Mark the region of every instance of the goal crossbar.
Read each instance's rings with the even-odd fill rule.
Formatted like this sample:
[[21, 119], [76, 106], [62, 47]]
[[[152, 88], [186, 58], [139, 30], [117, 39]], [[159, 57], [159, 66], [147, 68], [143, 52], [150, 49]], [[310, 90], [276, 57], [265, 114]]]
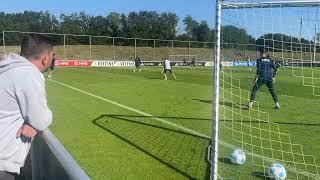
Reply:
[[243, 2], [231, 1], [226, 0], [221, 2], [222, 8], [223, 9], [236, 9], [255, 8], [274, 8], [293, 7], [315, 7], [319, 6], [320, 8], [320, 1], [318, 0], [279, 0], [281, 1], [275, 0], [271, 1], [251, 2]]

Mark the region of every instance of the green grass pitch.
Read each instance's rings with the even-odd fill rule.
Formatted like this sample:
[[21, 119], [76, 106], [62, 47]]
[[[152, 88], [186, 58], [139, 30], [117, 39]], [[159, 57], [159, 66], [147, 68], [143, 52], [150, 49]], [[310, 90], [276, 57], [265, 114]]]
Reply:
[[[183, 130], [176, 125], [181, 126], [211, 137], [212, 121], [212, 100], [213, 85], [212, 72], [210, 68], [200, 67], [196, 69], [182, 68], [173, 69], [178, 79], [176, 81], [168, 74], [168, 81], [164, 81], [160, 68], [143, 68], [141, 72], [133, 72], [133, 68], [57, 68], [53, 76], [53, 81], [46, 80], [48, 103], [54, 114], [54, 119], [51, 129], [68, 150], [92, 179], [208, 179], [210, 167], [207, 161], [207, 150], [210, 140]], [[273, 103], [270, 95], [265, 87], [261, 89], [257, 97], [253, 110], [246, 110], [243, 106], [247, 103], [248, 93], [251, 88], [254, 71], [247, 68], [225, 68], [221, 75], [220, 108], [220, 120], [219, 175], [227, 179], [265, 179], [265, 168], [271, 163], [270, 158], [289, 166], [288, 175], [290, 179], [301, 179], [307, 177], [306, 173], [318, 174], [319, 159], [314, 159], [308, 156], [301, 156], [300, 144], [303, 149], [303, 155], [312, 155], [320, 158], [319, 131], [319, 111], [320, 97], [312, 95], [319, 94], [317, 86], [317, 71], [304, 70], [304, 79], [298, 76], [302, 74], [302, 69], [282, 68], [277, 77], [276, 88], [280, 101], [281, 109], [277, 111], [273, 109]], [[229, 145], [246, 149], [249, 153], [245, 165], [239, 166], [230, 164], [227, 158], [232, 150]], [[59, 84], [62, 83], [70, 87]]]

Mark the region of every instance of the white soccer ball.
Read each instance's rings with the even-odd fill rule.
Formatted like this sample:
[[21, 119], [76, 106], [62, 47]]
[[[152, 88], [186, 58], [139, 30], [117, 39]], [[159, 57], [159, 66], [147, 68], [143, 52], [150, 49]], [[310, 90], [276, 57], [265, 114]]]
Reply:
[[134, 73], [136, 70], [133, 70]]
[[273, 164], [269, 167], [268, 172], [267, 171], [269, 177], [274, 179], [277, 180], [285, 180], [286, 178], [286, 171], [283, 165], [282, 165], [278, 163], [275, 163]]
[[246, 160], [246, 156], [244, 151], [240, 149], [235, 149], [232, 153], [230, 159], [232, 163], [240, 165], [244, 164]]

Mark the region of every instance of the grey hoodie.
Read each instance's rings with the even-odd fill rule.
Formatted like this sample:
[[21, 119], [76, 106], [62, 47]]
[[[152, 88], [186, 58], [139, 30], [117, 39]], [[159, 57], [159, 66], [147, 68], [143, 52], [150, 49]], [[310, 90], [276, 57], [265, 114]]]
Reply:
[[24, 166], [24, 162], [30, 148], [31, 140], [27, 141], [22, 137], [17, 138], [16, 135], [19, 128], [25, 123], [29, 124], [39, 131], [46, 129], [52, 123], [52, 114], [47, 105], [44, 77], [37, 67], [35, 66], [26, 59], [16, 54], [11, 53], [9, 54], [0, 54], [0, 171], [6, 171], [16, 173], [20, 173], [20, 167]]

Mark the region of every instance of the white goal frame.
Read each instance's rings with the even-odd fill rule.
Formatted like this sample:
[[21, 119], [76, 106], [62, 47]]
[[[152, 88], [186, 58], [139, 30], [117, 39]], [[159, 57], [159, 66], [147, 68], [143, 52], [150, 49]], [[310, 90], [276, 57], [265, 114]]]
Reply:
[[263, 0], [216, 0], [215, 27], [215, 46], [214, 75], [213, 73], [214, 79], [214, 88], [213, 86], [214, 91], [212, 108], [213, 116], [212, 139], [211, 146], [212, 144], [211, 153], [211, 158], [210, 162], [211, 164], [211, 168], [210, 179], [216, 180], [219, 178], [221, 179], [218, 174], [218, 151], [219, 139], [218, 135], [219, 131], [219, 90], [220, 86], [219, 82], [220, 78], [220, 71], [219, 67], [221, 55], [221, 19], [222, 21], [221, 13], [223, 9], [232, 9], [255, 8], [272, 8], [295, 7], [311, 7], [316, 5], [314, 4], [320, 4], [320, 0], [267, 0], [269, 1]]

